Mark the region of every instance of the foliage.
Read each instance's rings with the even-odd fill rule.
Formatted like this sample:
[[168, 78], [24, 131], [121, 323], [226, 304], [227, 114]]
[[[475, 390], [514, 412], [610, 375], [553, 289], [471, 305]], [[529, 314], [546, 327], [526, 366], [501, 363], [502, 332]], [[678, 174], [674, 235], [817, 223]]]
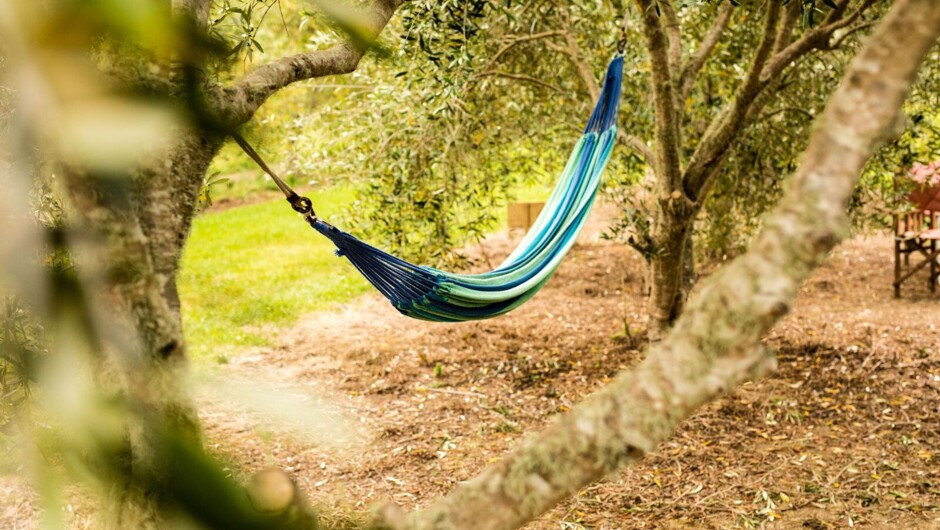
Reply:
[[[126, 292], [155, 279], [140, 257], [148, 253], [133, 185], [152, 175], [145, 168], [164, 165], [164, 159], [153, 160], [154, 149], [165, 146], [168, 131], [179, 133], [201, 116], [185, 84], [192, 73], [184, 66], [171, 94], [161, 67], [174, 58], [198, 55], [191, 29], [172, 22], [168, 5], [110, 0], [65, 1], [16, 4], [0, 11], [4, 54], [13, 66], [3, 73], [2, 84], [18, 89], [13, 95], [16, 112], [0, 114], [11, 123], [0, 138], [4, 192], [0, 229], [3, 243], [14, 241], [17, 245], [0, 245], [0, 282], [4, 291], [0, 343], [0, 420], [5, 428], [14, 410], [35, 387], [34, 415], [20, 424], [26, 434], [15, 440], [31, 458], [18, 464], [34, 478], [45, 528], [67, 527], [63, 488], [68, 481], [81, 481], [83, 494], [97, 492], [122, 521], [94, 527], [153, 527], [157, 511], [173, 527], [316, 528], [315, 518], [309, 514], [260, 513], [228, 471], [202, 452], [181, 391], [182, 378], [171, 379], [154, 350], [146, 351], [147, 331], [167, 323], [154, 318], [131, 333], [125, 324], [163, 291], [137, 305]], [[56, 175], [65, 181], [72, 199], [68, 223], [61, 223], [61, 208], [50, 192]], [[127, 505], [136, 500], [150, 522], [136, 521]], [[67, 251], [82, 249], [79, 274], [71, 268]], [[178, 352], [178, 338], [158, 355]], [[181, 190], [167, 189], [162, 208]], [[162, 297], [156, 305], [169, 308]]]
[[[16, 416], [28, 403], [38, 364], [47, 353], [43, 329], [34, 315], [19, 297], [5, 292], [4, 286], [0, 284], [0, 433], [9, 432]], [[63, 207], [53, 191], [53, 176], [45, 172], [47, 179], [38, 181], [30, 197], [29, 212], [33, 215], [30, 221], [55, 230], [62, 229], [64, 218]], [[45, 254], [31, 257], [48, 269], [63, 273], [72, 269], [71, 259], [68, 254], [54, 248], [45, 250]], [[14, 93], [10, 88], [0, 85], [0, 134], [8, 132], [14, 113]], [[4, 60], [0, 55], [0, 74], [3, 73]]]
[[[795, 170], [816, 116], [839, 81], [846, 65], [864, 36], [865, 24], [881, 15], [879, 10], [866, 14], [859, 25], [863, 30], [844, 34], [840, 47], [810, 55], [787, 70], [770, 98], [762, 102], [760, 110], [735, 142], [724, 161], [696, 224], [695, 237], [698, 255], [709, 258], [728, 258], [740, 253], [760, 227], [762, 217], [781, 195], [783, 182]], [[683, 135], [688, 138], [683, 157], [688, 158], [723, 104], [729, 100], [742, 81], [752, 53], [760, 37], [760, 25], [755, 23], [756, 10], [742, 9], [736, 11], [711, 60], [706, 63], [684, 106]], [[647, 188], [631, 186], [638, 180], [629, 175], [608, 190], [615, 203], [623, 205], [624, 216], [610, 228], [612, 236], [632, 241], [640, 250], [650, 228], [649, 182], [639, 179]], [[883, 199], [876, 181], [866, 177], [859, 185], [852, 211], [856, 227], [876, 225], [877, 211], [882, 210]], [[686, 6], [680, 9], [684, 42], [700, 42], [713, 17], [713, 7], [708, 5]], [[814, 19], [809, 19], [807, 13], [820, 10], [818, 6], [802, 2], [803, 22], [795, 30], [798, 36], [812, 29]], [[643, 138], [650, 137], [651, 122], [634, 122], [634, 133]], [[646, 99], [642, 87], [631, 94]]]
[[38, 361], [46, 352], [42, 340], [42, 330], [22, 306], [19, 300], [13, 297], [7, 297], [2, 300], [0, 323], [0, 376], [0, 432], [6, 431], [11, 421], [15, 418], [17, 411], [26, 404]]
[[[829, 95], [841, 78], [842, 72], [853, 51], [851, 47], [824, 56], [811, 56], [803, 63], [791, 68], [781, 83], [782, 87], [762, 112], [742, 134], [741, 138], [734, 146], [717, 178], [699, 223], [699, 252], [710, 258], [725, 258], [737, 255], [745, 249], [760, 227], [762, 217], [782, 194], [783, 182], [796, 170], [815, 118], [821, 112]], [[718, 74], [712, 68], [704, 72], [706, 88]]]
[[[399, 71], [391, 89], [373, 92], [383, 127], [376, 128], [374, 144], [380, 146], [376, 156], [367, 159], [368, 184], [357, 203], [355, 227], [393, 252], [418, 261], [452, 266], [460, 264], [460, 255], [454, 251], [494, 226], [493, 207], [508, 202], [515, 187], [551, 179], [560, 169], [591, 104], [575, 89], [569, 91], [549, 84], [518, 83], [494, 70], [490, 60], [509, 32], [521, 29], [518, 14], [525, 11], [521, 6], [499, 2], [478, 1], [472, 2], [412, 3], [403, 11], [403, 37], [396, 66]], [[526, 55], [546, 67], [559, 65], [529, 51]], [[566, 119], [580, 110], [581, 118]]]
[[[829, 91], [838, 83], [852, 48], [845, 51], [811, 58], [812, 67], [791, 69], [786, 88], [780, 92], [776, 102], [746, 131], [742, 141], [736, 145], [716, 183], [714, 191], [699, 222], [700, 253], [713, 258], [731, 257], [743, 251], [759, 228], [763, 215], [776, 201], [782, 193], [783, 182], [796, 168], [814, 119], [823, 107]], [[906, 181], [903, 177], [914, 162], [926, 162], [940, 158], [940, 101], [937, 97], [936, 61], [927, 61], [924, 73], [914, 87], [904, 109], [908, 119], [898, 139], [880, 150], [868, 165], [855, 189], [849, 208], [854, 231], [863, 231], [884, 228], [890, 225], [892, 214], [905, 207]], [[933, 54], [940, 54], [940, 47]]]
[[210, 34], [230, 44], [228, 58], [244, 58], [248, 63], [253, 59], [255, 52], [264, 53], [264, 49], [258, 39], [258, 34], [265, 20], [273, 8], [280, 8], [280, 0], [253, 0], [245, 1], [221, 0], [213, 3], [213, 16], [209, 23]]
[[[633, 8], [602, 3], [549, 1], [533, 4], [478, 0], [470, 2], [406, 3], [393, 31], [401, 35], [400, 43], [383, 36], [381, 43], [394, 54], [377, 62], [367, 60], [349, 78], [322, 80], [287, 89], [265, 107], [256, 127], [262, 151], [279, 160], [282, 171], [299, 182], [325, 186], [338, 181], [358, 183], [358, 198], [343, 224], [379, 246], [410, 259], [440, 265], [460, 265], [459, 248], [495, 226], [494, 207], [507, 203], [520, 183], [551, 183], [592, 104], [582, 66], [595, 78], [609, 58], [620, 32], [622, 16], [627, 15], [627, 44], [621, 129], [642, 139], [652, 138], [653, 118], [648, 89], [650, 66]], [[849, 33], [839, 49], [813, 55], [788, 70], [780, 87], [729, 154], [696, 225], [699, 253], [710, 257], [735, 256], [759, 228], [761, 216], [779, 197], [782, 182], [794, 169], [812, 123], [865, 31]], [[759, 10], [749, 3], [737, 11], [685, 104], [686, 159], [722, 105], [739, 85], [760, 35]], [[651, 221], [646, 163], [624, 145], [620, 145], [607, 176], [605, 192], [624, 214], [610, 229], [610, 236], [639, 244], [648, 234]], [[335, 41], [335, 27], [285, 1], [280, 23], [253, 24], [254, 37], [271, 54], [279, 54], [297, 34], [285, 39], [283, 28], [290, 25], [313, 47]], [[852, 211], [857, 227], [878, 226], [884, 220], [886, 180], [869, 171], [860, 185]], [[684, 42], [700, 42], [711, 23], [719, 2], [678, 2]], [[798, 35], [813, 28], [820, 13], [832, 8], [827, 1], [800, 0], [803, 19], [796, 29]], [[239, 5], [254, 5], [255, 20], [266, 4], [252, 0]], [[226, 154], [226, 168], [241, 168]], [[862, 25], [878, 16], [874, 11], [862, 18]]]
[[201, 211], [213, 204], [213, 197], [215, 194], [215, 189], [231, 183], [231, 178], [221, 176], [220, 172], [216, 171], [207, 174], [199, 196], [197, 205], [200, 210]]
[[904, 108], [907, 121], [903, 131], [896, 140], [879, 151], [869, 164], [855, 193], [851, 206], [853, 210], [863, 214], [854, 216], [858, 228], [884, 227], [890, 223], [892, 214], [908, 207], [906, 196], [912, 182], [905, 177], [914, 163], [929, 163], [940, 159], [940, 74], [940, 45], [937, 45], [924, 65], [924, 70], [919, 82], [915, 84]]

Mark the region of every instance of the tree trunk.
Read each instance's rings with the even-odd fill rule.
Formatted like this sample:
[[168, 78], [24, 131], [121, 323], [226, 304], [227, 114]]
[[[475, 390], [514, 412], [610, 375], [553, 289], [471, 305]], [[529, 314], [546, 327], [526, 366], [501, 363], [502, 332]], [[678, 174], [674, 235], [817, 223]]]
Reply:
[[93, 292], [106, 293], [98, 304], [104, 314], [98, 326], [102, 336], [109, 337], [118, 355], [103, 357], [114, 361], [116, 372], [122, 374], [123, 381], [107, 392], [127, 393], [140, 415], [139, 421], [129, 422], [125, 447], [120, 449], [128, 463], [126, 484], [144, 487], [124, 487], [118, 493], [116, 519], [118, 526], [137, 526], [146, 522], [155, 523], [156, 514], [154, 488], [161, 489], [171, 480], [172, 462], [166, 461], [164, 432], [172, 432], [196, 446], [201, 443], [201, 428], [188, 385], [188, 362], [185, 351], [176, 278], [182, 249], [190, 228], [206, 170], [222, 141], [192, 129], [174, 133], [176, 139], [155, 151], [121, 179], [69, 167], [63, 174], [72, 207], [73, 242], [82, 242], [84, 233], [94, 234], [92, 245], [79, 245], [76, 259], [82, 273], [98, 286]]
[[683, 251], [683, 277], [682, 281], [683, 299], [688, 299], [690, 292], [695, 285], [698, 278], [695, 259], [694, 238], [694, 232], [693, 219], [690, 224], [689, 230], [689, 234], [686, 239]]
[[656, 216], [651, 234], [654, 247], [654, 251], [649, 260], [649, 271], [650, 289], [648, 303], [649, 320], [648, 331], [649, 341], [653, 343], [660, 342], [681, 313], [695, 280], [695, 269], [692, 236], [695, 209], [690, 207], [677, 207], [679, 200], [671, 198], [660, 206], [660, 214]]
[[163, 288], [164, 295], [179, 321], [180, 304], [176, 281], [182, 251], [196, 213], [198, 199], [209, 165], [221, 146], [224, 139], [217, 134], [196, 130], [181, 131], [180, 139], [169, 148], [169, 165], [163, 160], [156, 160], [141, 171], [142, 176], [138, 180], [138, 191], [140, 207], [140, 223], [148, 242], [155, 271]]

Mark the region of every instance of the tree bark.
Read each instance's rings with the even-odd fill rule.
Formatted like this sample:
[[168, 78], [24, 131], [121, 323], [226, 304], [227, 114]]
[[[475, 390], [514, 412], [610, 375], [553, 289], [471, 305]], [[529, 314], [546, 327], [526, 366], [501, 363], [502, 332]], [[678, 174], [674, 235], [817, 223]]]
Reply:
[[527, 440], [512, 454], [423, 511], [405, 515], [388, 506], [379, 512], [377, 527], [399, 530], [507, 530], [519, 527], [579, 489], [636, 460], [668, 438], [679, 423], [708, 401], [773, 367], [775, 360], [759, 343], [763, 335], [788, 312], [800, 286], [847, 231], [846, 207], [862, 168], [875, 149], [894, 134], [903, 101], [928, 50], [940, 35], [940, 0], [899, 0], [856, 58], [820, 119], [804, 157], [784, 196], [750, 250], [708, 280], [664, 340], [650, 348], [649, 356], [634, 370], [619, 375], [612, 384], [598, 392], [537, 436]]
[[[208, 167], [224, 140], [219, 134], [204, 130], [191, 129], [180, 131], [176, 141], [168, 150], [167, 159], [156, 160], [141, 171], [141, 175], [137, 180], [140, 224], [148, 243], [153, 262], [154, 272], [164, 294], [178, 319], [180, 310], [176, 280], [181, 254], [195, 215], [199, 196]], [[179, 344], [183, 344], [182, 336], [175, 338]]]
[[681, 204], [682, 195], [674, 198], [670, 197], [660, 200], [659, 211], [651, 233], [653, 244], [655, 250], [649, 262], [650, 274], [650, 293], [647, 305], [649, 316], [647, 335], [650, 342], [655, 343], [662, 340], [672, 325], [682, 312], [689, 289], [684, 286], [688, 267], [694, 267], [694, 263], [688, 262], [687, 249], [691, 247], [691, 233], [693, 216], [691, 203]]

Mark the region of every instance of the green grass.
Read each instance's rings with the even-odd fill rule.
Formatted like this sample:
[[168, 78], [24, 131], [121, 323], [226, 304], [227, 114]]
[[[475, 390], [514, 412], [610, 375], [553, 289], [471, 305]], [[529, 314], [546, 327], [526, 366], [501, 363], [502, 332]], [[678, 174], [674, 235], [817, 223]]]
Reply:
[[[192, 358], [197, 360], [222, 362], [247, 347], [269, 345], [275, 330], [292, 324], [305, 313], [333, 308], [369, 290], [370, 286], [346, 260], [335, 257], [332, 244], [307, 226], [283, 201], [278, 200], [201, 215], [196, 220], [184, 253], [179, 281], [185, 331]], [[319, 214], [327, 218], [349, 207], [354, 200], [355, 192], [352, 186], [335, 186], [310, 194]], [[515, 200], [544, 200], [551, 191], [547, 186], [530, 184], [513, 192]], [[505, 226], [506, 208], [501, 208], [496, 212], [499, 230]]]
[[[269, 344], [272, 330], [291, 324], [304, 313], [331, 307], [351, 299], [367, 290], [368, 284], [347, 261], [334, 257], [332, 244], [309, 227], [282, 201], [273, 201], [204, 215], [197, 218], [184, 253], [179, 281], [185, 333], [193, 358], [224, 360], [245, 347]], [[310, 195], [320, 214], [327, 218], [351, 204], [355, 193], [351, 187], [333, 187]]]

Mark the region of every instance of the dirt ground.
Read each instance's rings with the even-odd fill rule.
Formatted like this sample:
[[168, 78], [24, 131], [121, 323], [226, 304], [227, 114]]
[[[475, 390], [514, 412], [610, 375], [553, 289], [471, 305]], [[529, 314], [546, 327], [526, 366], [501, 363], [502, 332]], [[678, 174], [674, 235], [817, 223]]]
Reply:
[[[777, 374], [741, 388], [688, 420], [677, 434], [641, 464], [586, 489], [530, 526], [537, 529], [578, 528], [940, 528], [940, 295], [930, 295], [924, 281], [907, 283], [901, 300], [893, 299], [891, 238], [858, 238], [840, 246], [803, 289], [793, 312], [766, 339], [780, 359]], [[402, 318], [378, 296], [367, 297], [338, 312], [312, 314], [284, 336], [279, 347], [242, 357], [228, 368], [232, 373], [301, 385], [346, 411], [362, 441], [351, 451], [324, 450], [281, 435], [253, 431], [250, 422], [208, 420], [209, 436], [248, 471], [272, 464], [289, 470], [314, 500], [337, 508], [362, 508], [379, 499], [391, 499], [409, 509], [427, 504], [511, 449], [525, 433], [531, 433], [641, 358], [645, 324], [641, 263], [633, 252], [598, 239], [596, 229], [588, 231], [544, 290], [512, 315], [490, 321], [453, 325], [418, 322]], [[494, 262], [512, 246], [504, 235], [487, 242], [484, 254]], [[626, 321], [634, 338], [623, 332]]]
[[[425, 505], [476, 473], [577, 401], [641, 359], [645, 319], [641, 263], [635, 253], [597, 238], [597, 230], [588, 230], [541, 294], [510, 315], [490, 321], [451, 325], [406, 320], [378, 296], [367, 296], [337, 312], [311, 314], [280, 337], [277, 347], [255, 350], [220, 368], [222, 376], [267, 389], [303, 394], [297, 408], [321, 406], [322, 430], [306, 435], [266, 424], [256, 416], [203, 397], [202, 408], [209, 447], [230, 462], [234, 473], [243, 476], [270, 465], [284, 468], [334, 523], [343, 511], [362, 510], [375, 501], [390, 499], [408, 509]], [[878, 528], [911, 529], [940, 528], [940, 294], [932, 295], [920, 279], [906, 283], [901, 299], [893, 299], [891, 239], [887, 237], [856, 238], [839, 246], [803, 288], [792, 313], [766, 337], [780, 359], [778, 372], [712, 403], [682, 425], [672, 438], [639, 464], [586, 489], [528, 526], [532, 529], [600, 529], [757, 528], [790, 529]], [[501, 235], [487, 242], [479, 255], [494, 261], [511, 247], [511, 236]], [[6, 528], [3, 511], [0, 507], [0, 528]]]

